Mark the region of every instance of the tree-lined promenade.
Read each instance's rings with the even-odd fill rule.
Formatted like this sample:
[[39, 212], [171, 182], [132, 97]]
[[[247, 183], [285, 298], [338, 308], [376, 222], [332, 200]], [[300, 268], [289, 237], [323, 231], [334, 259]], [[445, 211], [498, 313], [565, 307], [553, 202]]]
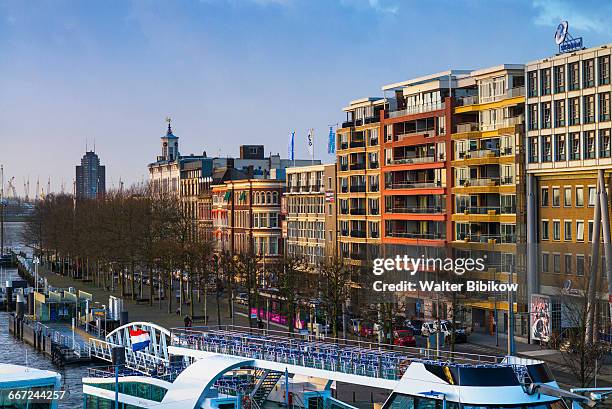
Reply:
[[[252, 250], [235, 255], [227, 251], [215, 251], [215, 244], [198, 231], [197, 222], [183, 208], [179, 197], [151, 195], [146, 188], [136, 187], [107, 193], [104, 197], [93, 200], [75, 200], [73, 196], [64, 194], [50, 195], [37, 202], [33, 214], [24, 226], [23, 239], [53, 271], [72, 280], [81, 280], [99, 288], [116, 292], [126, 299], [163, 308], [170, 314], [178, 313], [207, 320], [209, 315], [216, 315], [214, 322], [223, 323], [223, 317], [234, 318], [233, 298], [239, 292], [246, 292], [248, 311], [252, 308], [262, 311], [269, 307], [261, 294], [262, 287], [274, 288], [284, 317], [297, 317], [311, 314], [307, 300], [316, 300], [318, 311], [328, 318], [334, 337], [341, 332], [339, 317], [349, 295], [351, 278], [349, 270], [334, 256], [317, 267], [317, 274], [311, 274], [304, 259], [298, 256], [284, 256], [262, 263], [261, 257]], [[223, 291], [228, 296], [227, 314], [222, 314], [220, 300]], [[214, 297], [214, 311], [209, 311], [207, 298]], [[286, 319], [290, 331], [294, 331], [295, 319]]]

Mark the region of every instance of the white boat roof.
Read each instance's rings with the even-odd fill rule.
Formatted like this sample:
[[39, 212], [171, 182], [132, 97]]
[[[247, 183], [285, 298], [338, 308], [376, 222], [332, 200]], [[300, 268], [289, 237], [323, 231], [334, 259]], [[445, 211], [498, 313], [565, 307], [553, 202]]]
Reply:
[[23, 382], [24, 384], [33, 381], [45, 379], [56, 381], [60, 380], [60, 375], [56, 372], [23, 366], [10, 364], [0, 364], [0, 386], [5, 383]]

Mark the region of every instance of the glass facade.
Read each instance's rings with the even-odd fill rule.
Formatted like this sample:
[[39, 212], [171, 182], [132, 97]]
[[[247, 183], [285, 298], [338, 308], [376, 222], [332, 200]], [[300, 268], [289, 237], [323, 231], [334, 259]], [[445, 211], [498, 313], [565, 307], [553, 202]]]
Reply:
[[[123, 394], [158, 402], [162, 401], [167, 391], [167, 389], [156, 385], [138, 382], [119, 382], [119, 392]], [[105, 383], [87, 384], [87, 385], [98, 388], [113, 391], [115, 390], [115, 385], [113, 381], [109, 383]]]
[[[115, 405], [114, 401], [107, 399], [91, 395], [86, 395], [84, 401], [84, 409], [114, 409]], [[126, 404], [119, 402], [118, 409], [144, 409], [143, 407], [132, 405]]]

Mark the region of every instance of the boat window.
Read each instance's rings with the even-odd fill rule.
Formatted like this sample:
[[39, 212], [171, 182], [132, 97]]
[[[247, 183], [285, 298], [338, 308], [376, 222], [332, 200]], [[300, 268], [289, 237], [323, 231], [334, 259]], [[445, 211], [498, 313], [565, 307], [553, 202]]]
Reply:
[[559, 401], [551, 403], [540, 403], [520, 405], [465, 405], [467, 404], [462, 405], [462, 409], [561, 409], [565, 407]]
[[[443, 404], [442, 399], [438, 399], [406, 395], [404, 394], [394, 393], [389, 402], [383, 409], [443, 409]], [[446, 409], [459, 409], [458, 403], [446, 401]]]

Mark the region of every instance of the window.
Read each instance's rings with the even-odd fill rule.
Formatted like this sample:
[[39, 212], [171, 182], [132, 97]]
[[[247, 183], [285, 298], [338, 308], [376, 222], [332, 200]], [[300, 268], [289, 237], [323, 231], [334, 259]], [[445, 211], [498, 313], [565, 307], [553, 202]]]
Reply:
[[566, 115], [565, 100], [563, 99], [561, 100], [556, 100], [554, 103], [555, 126], [556, 127], [564, 127], [565, 125], [566, 119]]
[[541, 116], [542, 114], [541, 123], [541, 128], [543, 129], [547, 129], [551, 128], [551, 120], [552, 122], [551, 114], [552, 116], [551, 107], [551, 103], [549, 102], [543, 102], [541, 105]]
[[555, 207], [560, 207], [560, 189], [558, 188], [553, 188], [552, 191], [553, 191], [552, 196], [552, 206]]
[[555, 157], [555, 161], [565, 161], [566, 159], [566, 148], [565, 139], [566, 139], [565, 135], [556, 135], [555, 138], [555, 150], [556, 148]]
[[553, 254], [553, 271], [555, 274], [559, 274], [560, 272], [560, 254]]
[[587, 236], [588, 241], [592, 242], [593, 235], [594, 223], [591, 219], [589, 222], [588, 220], [588, 233], [587, 231], [588, 236], [588, 238]]
[[571, 150], [571, 154], [570, 159], [573, 160], [579, 160], [581, 159], [580, 138], [580, 134], [578, 133], [571, 133], [570, 136]]
[[529, 115], [529, 130], [534, 130], [538, 129], [538, 109], [537, 104], [530, 104], [529, 107], [528, 111]]
[[560, 239], [560, 221], [553, 221], [553, 240], [559, 241]]
[[541, 91], [541, 95], [549, 95], [551, 92], [551, 72], [550, 68], [546, 68], [548, 69], [544, 69], [540, 70], [541, 85], [540, 87]]
[[562, 65], [560, 66], [555, 66], [554, 69], [555, 93], [560, 93], [565, 92], [565, 67], [566, 66]]
[[544, 207], [548, 207], [549, 205], [549, 190], [547, 187], [541, 189], [541, 206]]
[[599, 140], [600, 154], [600, 158], [611, 158], [611, 129], [603, 129], [599, 131]]
[[543, 137], [542, 138], [542, 162], [550, 162], [552, 159], [552, 137], [550, 136], [545, 136]]
[[584, 189], [581, 187], [576, 187], [575, 192], [576, 199], [575, 200], [576, 203], [575, 204], [576, 207], [580, 207], [584, 206]]
[[541, 225], [541, 240], [549, 240], [549, 221], [547, 220], [542, 220]]
[[583, 97], [584, 123], [591, 123], [595, 122], [595, 95], [588, 95]]
[[564, 190], [564, 207], [571, 207], [572, 203], [572, 191], [571, 187], [565, 187]]
[[573, 98], [569, 99], [569, 125], [576, 125], [580, 124], [580, 100], [577, 96], [576, 98]]
[[571, 241], [572, 239], [572, 222], [567, 220], [565, 220], [564, 223], [564, 240], [567, 241]]
[[595, 141], [595, 131], [586, 131], [588, 132], [584, 132], [584, 158], [587, 159], [593, 159], [596, 157], [596, 153], [595, 148], [596, 150]]
[[577, 221], [576, 224], [576, 240], [579, 241], [584, 241], [584, 221]]
[[570, 91], [574, 90], [578, 90], [580, 87], [579, 66], [579, 62], [575, 62], [575, 63], [568, 64], [569, 72], [569, 89]]
[[600, 121], [610, 121], [610, 93], [606, 92], [607, 93], [600, 93], [598, 96], [599, 120]]
[[565, 270], [565, 274], [571, 274], [572, 262], [572, 254], [565, 254], [564, 258]]
[[599, 85], [606, 85], [610, 83], [610, 55], [604, 56], [598, 58], [598, 73]]
[[593, 207], [595, 206], [597, 194], [596, 193], [596, 187], [589, 187], [588, 190], [588, 195], [589, 193], [588, 200], [588, 205], [589, 207]]
[[528, 154], [529, 159], [529, 163], [537, 163], [538, 161], [538, 138], [536, 137], [530, 137], [529, 139]]
[[537, 96], [537, 71], [532, 71], [527, 74], [528, 88], [528, 96], [531, 97]]
[[549, 272], [549, 254], [547, 253], [542, 253], [542, 263], [541, 268], [542, 272]]
[[594, 59], [583, 60], [583, 87], [586, 88], [593, 87], [595, 84], [595, 64]]
[[584, 261], [585, 261], [584, 255], [576, 255], [576, 275], [579, 276], [583, 276], [584, 274], [584, 269], [585, 265]]

